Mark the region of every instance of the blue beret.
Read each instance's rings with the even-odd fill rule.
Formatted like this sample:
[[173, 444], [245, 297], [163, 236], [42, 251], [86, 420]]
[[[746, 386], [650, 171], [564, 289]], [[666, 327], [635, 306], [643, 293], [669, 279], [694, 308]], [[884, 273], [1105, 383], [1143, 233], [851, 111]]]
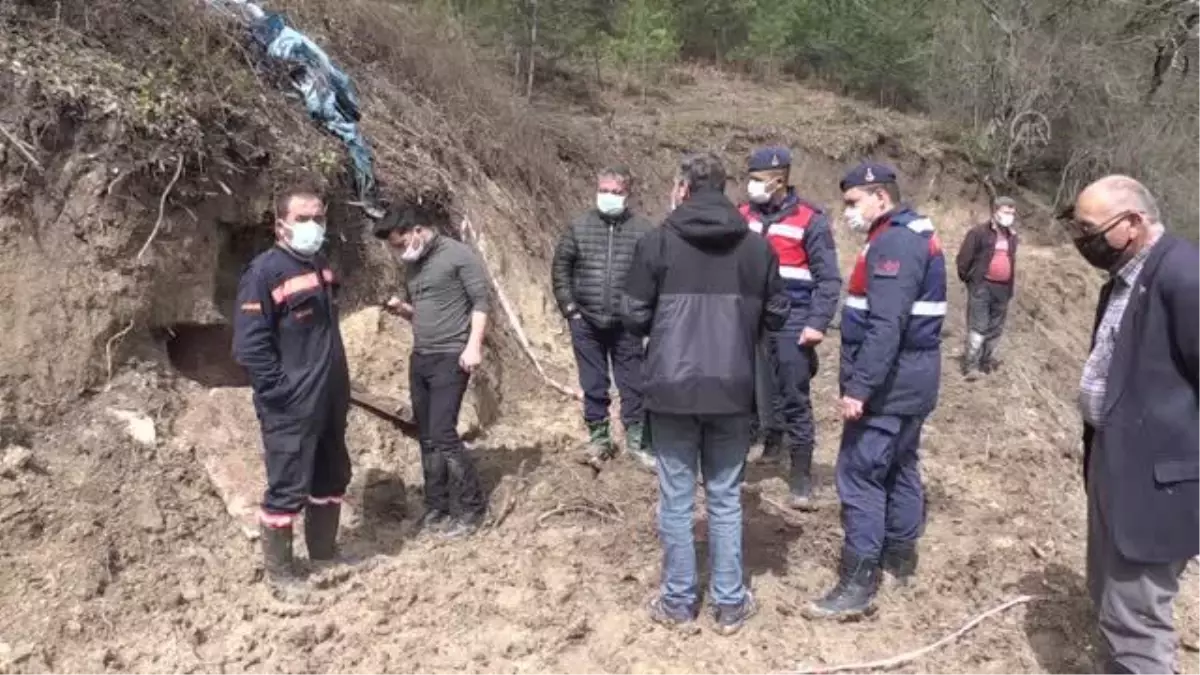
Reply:
[[842, 192], [857, 187], [873, 184], [896, 183], [896, 173], [889, 165], [868, 162], [859, 165], [848, 172], [841, 181], [839, 185]]
[[792, 162], [791, 152], [787, 148], [780, 146], [771, 146], [758, 149], [751, 154], [748, 164], [748, 170], [752, 172], [757, 171], [765, 171], [790, 167]]

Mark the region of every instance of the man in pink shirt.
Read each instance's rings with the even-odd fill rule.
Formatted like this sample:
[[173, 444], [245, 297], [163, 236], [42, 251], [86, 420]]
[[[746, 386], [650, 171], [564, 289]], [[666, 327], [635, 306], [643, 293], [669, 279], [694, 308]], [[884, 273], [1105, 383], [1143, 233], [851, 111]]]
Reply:
[[967, 343], [962, 364], [962, 373], [970, 380], [976, 379], [978, 371], [989, 373], [996, 368], [995, 348], [1003, 329], [1008, 305], [1013, 293], [1018, 238], [1014, 230], [1016, 215], [1016, 202], [1008, 197], [998, 197], [993, 204], [992, 215], [989, 220], [972, 228], [964, 239], [956, 259], [959, 279], [967, 285], [969, 298], [967, 314], [968, 332]]

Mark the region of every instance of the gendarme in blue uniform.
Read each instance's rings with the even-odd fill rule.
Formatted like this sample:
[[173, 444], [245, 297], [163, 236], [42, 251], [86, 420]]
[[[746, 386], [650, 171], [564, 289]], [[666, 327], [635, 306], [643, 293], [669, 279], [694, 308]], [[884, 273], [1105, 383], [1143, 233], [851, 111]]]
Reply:
[[[791, 305], [788, 321], [781, 330], [771, 331], [765, 343], [768, 368], [758, 372], [757, 402], [768, 436], [782, 434], [793, 467], [789, 482], [793, 495], [808, 497], [815, 434], [810, 397], [810, 384], [818, 369], [817, 355], [813, 346], [801, 346], [798, 341], [805, 327], [825, 333], [835, 313], [841, 284], [836, 248], [825, 211], [796, 195], [794, 188], [789, 187], [782, 201], [763, 204], [747, 203], [739, 207], [751, 230], [764, 236], [777, 255]], [[774, 146], [756, 151], [750, 158], [748, 170], [754, 172], [791, 168], [792, 156], [788, 149]]]
[[262, 429], [268, 485], [259, 518], [269, 527], [286, 527], [307, 504], [339, 504], [351, 477], [351, 467], [344, 439], [349, 403], [349, 373], [334, 300], [338, 281], [323, 255], [305, 259], [278, 245], [254, 258], [240, 280], [235, 311], [233, 352], [236, 361], [248, 370], [253, 384], [255, 407]]
[[836, 471], [847, 549], [861, 559], [879, 560], [887, 546], [912, 546], [923, 531], [924, 498], [920, 475], [918, 451], [922, 424], [937, 404], [941, 363], [941, 331], [946, 309], [946, 272], [942, 249], [930, 220], [901, 205], [873, 223], [866, 244], [856, 261], [843, 311], [840, 386], [842, 395], [865, 402], [862, 418], [845, 423]]

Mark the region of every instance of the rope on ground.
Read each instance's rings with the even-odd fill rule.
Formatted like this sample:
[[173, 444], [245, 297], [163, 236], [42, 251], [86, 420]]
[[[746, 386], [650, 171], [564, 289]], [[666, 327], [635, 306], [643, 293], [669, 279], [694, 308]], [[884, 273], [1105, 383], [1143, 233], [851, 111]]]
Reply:
[[803, 668], [796, 672], [801, 675], [812, 675], [850, 671], [859, 672], [894, 667], [913, 661], [958, 639], [982, 622], [1015, 606], [1044, 598], [1040, 596], [1022, 595], [1009, 600], [972, 618], [960, 628], [927, 646], [889, 658], [873, 661], [826, 667], [815, 667]]
[[143, 256], [156, 236], [162, 224], [164, 217], [166, 201], [171, 191], [180, 177], [183, 169], [184, 158], [182, 154], [178, 157], [177, 167], [173, 177], [160, 197], [160, 201], [157, 220], [149, 236], [137, 254], [136, 259], [140, 260]]
[[487, 257], [483, 249], [481, 238], [470, 223], [469, 219], [464, 216], [461, 226], [462, 232], [475, 242], [488, 273], [488, 277], [499, 301], [500, 305], [524, 352], [533, 364], [537, 372], [545, 383], [556, 390], [572, 398], [577, 399], [581, 398], [578, 392], [570, 387], [559, 382], [550, 377], [534, 353], [532, 346], [525, 333], [518, 319], [515, 311], [492, 269]]
[[602, 520], [617, 522], [624, 522], [624, 512], [613, 502], [597, 502], [587, 499], [578, 499], [571, 503], [560, 503], [554, 508], [540, 515], [536, 522], [539, 526], [546, 520], [555, 516], [573, 513], [588, 513]]
[[135, 321], [131, 319], [127, 326], [109, 338], [106, 342], [105, 349], [107, 382], [112, 380], [113, 374], [113, 347], [115, 343], [129, 333], [134, 326]]

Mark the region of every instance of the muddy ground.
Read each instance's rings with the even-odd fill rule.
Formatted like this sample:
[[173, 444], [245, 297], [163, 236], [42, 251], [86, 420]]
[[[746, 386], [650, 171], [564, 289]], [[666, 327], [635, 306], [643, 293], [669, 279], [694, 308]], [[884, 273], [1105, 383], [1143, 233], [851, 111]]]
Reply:
[[[345, 525], [346, 548], [366, 562], [317, 575], [309, 604], [280, 603], [263, 588], [257, 549], [230, 515], [200, 461], [205, 453], [236, 445], [251, 460], [256, 435], [244, 388], [203, 386], [184, 360], [149, 352], [59, 426], [14, 439], [31, 453], [7, 452], [0, 484], [5, 613], [0, 614], [0, 663], [5, 671], [264, 672], [509, 671], [768, 672], [883, 658], [932, 642], [978, 613], [1023, 593], [1039, 597], [984, 623], [959, 641], [895, 670], [906, 672], [1089, 672], [1091, 611], [1083, 588], [1084, 506], [1070, 397], [1084, 335], [1058, 346], [1048, 343], [1018, 298], [1002, 370], [983, 383], [967, 384], [952, 370], [962, 325], [957, 311], [949, 323], [941, 406], [926, 427], [923, 449], [929, 502], [920, 581], [913, 589], [883, 592], [877, 616], [856, 624], [814, 623], [799, 616], [800, 606], [831, 584], [841, 535], [831, 474], [838, 431], [833, 415], [834, 369], [823, 366], [814, 395], [820, 438], [816, 470], [822, 509], [810, 515], [780, 509], [786, 490], [781, 476], [752, 466], [745, 490], [745, 572], [762, 606], [760, 614], [735, 637], [684, 636], [650, 625], [642, 608], [655, 589], [660, 558], [654, 523], [655, 480], [624, 459], [596, 477], [571, 461], [571, 448], [581, 432], [574, 403], [550, 394], [521, 401], [473, 443], [493, 508], [490, 527], [472, 540], [450, 542], [412, 536], [412, 518], [420, 509], [416, 444], [359, 410], [353, 413], [351, 439], [357, 473]], [[1184, 671], [1196, 672], [1197, 574], [1190, 568], [1178, 609]], [[1060, 294], [1068, 301], [1087, 290], [1084, 278], [1067, 280]], [[1027, 252], [1031, 267], [1062, 252], [1046, 248]], [[376, 319], [355, 314], [345, 320], [352, 343], [355, 327]], [[832, 363], [836, 335], [820, 351], [825, 364]], [[390, 370], [401, 380], [402, 358]]]

